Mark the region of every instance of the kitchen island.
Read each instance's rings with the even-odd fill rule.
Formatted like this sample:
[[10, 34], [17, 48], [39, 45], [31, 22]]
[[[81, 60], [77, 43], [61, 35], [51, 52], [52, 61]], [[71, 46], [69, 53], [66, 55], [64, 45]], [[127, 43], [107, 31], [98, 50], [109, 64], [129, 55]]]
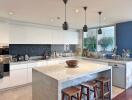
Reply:
[[[107, 66], [109, 65], [105, 63], [93, 62], [85, 60], [79, 59], [79, 62], [78, 67], [74, 68], [68, 68], [66, 64], [65, 63], [57, 64], [50, 66], [47, 67], [33, 68], [32, 84], [32, 88], [33, 100], [61, 100], [61, 93], [62, 89], [72, 86], [75, 86], [87, 81], [92, 80], [98, 77], [103, 76], [107, 77], [111, 79], [112, 79], [112, 75], [111, 66]], [[112, 85], [111, 83], [111, 87], [112, 88]], [[111, 91], [113, 90], [111, 89]]]

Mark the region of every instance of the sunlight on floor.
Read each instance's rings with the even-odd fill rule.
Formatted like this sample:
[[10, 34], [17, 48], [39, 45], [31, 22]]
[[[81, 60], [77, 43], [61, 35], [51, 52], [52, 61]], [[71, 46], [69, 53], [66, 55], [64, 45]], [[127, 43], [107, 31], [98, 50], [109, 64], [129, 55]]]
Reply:
[[123, 89], [113, 86], [112, 89], [112, 98], [116, 97], [118, 95], [124, 91], [126, 90], [124, 89]]

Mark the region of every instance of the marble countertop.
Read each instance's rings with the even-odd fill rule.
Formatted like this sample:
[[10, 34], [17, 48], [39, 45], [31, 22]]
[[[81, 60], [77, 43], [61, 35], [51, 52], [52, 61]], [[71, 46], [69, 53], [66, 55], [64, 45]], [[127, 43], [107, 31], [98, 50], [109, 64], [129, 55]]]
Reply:
[[55, 79], [56, 80], [60, 82], [64, 82], [65, 81], [70, 80], [81, 77], [87, 75], [93, 74], [104, 71], [111, 69], [112, 67], [105, 63], [98, 63], [90, 61], [80, 59], [79, 62], [78, 67], [76, 68], [68, 68], [66, 64], [66, 63], [54, 65], [46, 67], [33, 68], [33, 70], [37, 71], [43, 74]]
[[44, 60], [32, 60], [24, 61], [14, 62], [10, 62], [11, 65], [22, 64], [33, 63], [43, 61], [49, 61], [58, 60], [62, 60], [75, 59], [82, 59], [92, 61], [102, 62], [107, 63], [112, 63], [125, 64], [131, 62], [132, 62], [132, 59], [126, 61], [124, 60], [117, 60], [111, 59], [107, 59], [103, 58], [105, 59], [102, 58], [98, 59], [94, 58], [90, 58], [84, 57], [72, 56], [74, 57], [64, 57], [52, 58]]
[[41, 62], [45, 61], [49, 61], [62, 60], [75, 59], [79, 57], [59, 57], [57, 58], [52, 58], [44, 60], [34, 60], [22, 61], [14, 62], [10, 62], [11, 65], [24, 64], [31, 63], [39, 62], [43, 61]]
[[111, 63], [124, 64], [131, 62], [132, 62], [132, 59], [128, 60], [117, 60], [111, 59], [101, 58], [99, 59], [91, 58], [81, 57], [84, 59], [94, 61], [104, 62]]

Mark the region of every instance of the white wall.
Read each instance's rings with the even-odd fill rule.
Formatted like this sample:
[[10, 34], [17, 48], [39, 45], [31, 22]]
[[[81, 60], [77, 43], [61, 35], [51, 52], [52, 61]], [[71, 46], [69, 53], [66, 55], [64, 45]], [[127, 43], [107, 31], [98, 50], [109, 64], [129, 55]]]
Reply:
[[45, 28], [42, 26], [32, 25], [17, 23], [7, 23], [3, 22], [3, 24], [0, 20], [0, 43], [18, 44], [78, 44], [78, 35], [79, 33], [75, 31], [65, 31], [57, 29], [51, 29]]

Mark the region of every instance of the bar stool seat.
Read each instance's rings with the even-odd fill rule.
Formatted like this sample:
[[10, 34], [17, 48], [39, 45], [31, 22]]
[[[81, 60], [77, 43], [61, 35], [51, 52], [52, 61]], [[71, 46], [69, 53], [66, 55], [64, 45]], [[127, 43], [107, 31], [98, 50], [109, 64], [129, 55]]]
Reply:
[[97, 86], [97, 82], [95, 81], [92, 81], [84, 83], [80, 84], [83, 85], [85, 87], [93, 88], [93, 87]]
[[[80, 95], [79, 97], [80, 93], [81, 90], [79, 88], [75, 87], [69, 87], [71, 88], [67, 88], [63, 90], [62, 91], [62, 100], [64, 100], [64, 96], [68, 96], [68, 100], [72, 100], [73, 97], [77, 99], [78, 100], [80, 99]], [[74, 96], [78, 95], [77, 96], [77, 97]]]
[[102, 82], [107, 83], [105, 82], [110, 82], [110, 79], [106, 77], [99, 77], [101, 78], [97, 78], [96, 81]]

